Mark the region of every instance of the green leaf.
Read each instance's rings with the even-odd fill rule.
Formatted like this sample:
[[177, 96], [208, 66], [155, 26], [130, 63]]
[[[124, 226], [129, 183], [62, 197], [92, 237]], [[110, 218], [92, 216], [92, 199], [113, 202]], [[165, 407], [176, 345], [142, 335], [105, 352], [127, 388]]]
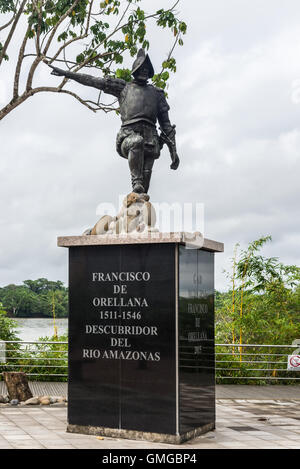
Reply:
[[76, 61], [78, 64], [83, 62], [84, 60], [84, 54], [82, 53], [78, 55], [77, 54]]
[[119, 78], [124, 80], [128, 82], [131, 82], [132, 80], [131, 70], [123, 68], [121, 70], [120, 68], [116, 70], [115, 74], [116, 78]]
[[15, 10], [14, 1], [12, 0], [0, 0], [0, 13], [4, 13], [13, 12]]

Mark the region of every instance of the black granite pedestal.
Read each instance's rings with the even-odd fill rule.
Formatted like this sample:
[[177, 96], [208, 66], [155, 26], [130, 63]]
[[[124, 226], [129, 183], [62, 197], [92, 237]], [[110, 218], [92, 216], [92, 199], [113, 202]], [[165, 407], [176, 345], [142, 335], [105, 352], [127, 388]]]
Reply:
[[59, 238], [58, 244], [69, 248], [69, 373], [68, 396], [68, 431], [73, 432], [175, 443], [179, 443], [215, 427], [214, 317], [214, 252], [223, 250], [221, 243], [208, 242], [200, 249], [188, 249], [179, 234], [164, 241], [134, 241], [119, 239], [109, 242], [100, 236], [91, 236]]

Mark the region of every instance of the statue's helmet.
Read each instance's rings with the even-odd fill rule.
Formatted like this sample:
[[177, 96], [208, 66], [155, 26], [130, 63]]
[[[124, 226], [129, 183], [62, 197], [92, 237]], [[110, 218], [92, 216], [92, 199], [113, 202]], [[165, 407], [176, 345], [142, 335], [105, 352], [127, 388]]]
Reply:
[[148, 66], [149, 74], [149, 78], [152, 78], [154, 74], [154, 69], [148, 54], [146, 54], [144, 49], [141, 48], [138, 52], [137, 56], [133, 64], [131, 74], [134, 75], [138, 71], [141, 66], [145, 64]]

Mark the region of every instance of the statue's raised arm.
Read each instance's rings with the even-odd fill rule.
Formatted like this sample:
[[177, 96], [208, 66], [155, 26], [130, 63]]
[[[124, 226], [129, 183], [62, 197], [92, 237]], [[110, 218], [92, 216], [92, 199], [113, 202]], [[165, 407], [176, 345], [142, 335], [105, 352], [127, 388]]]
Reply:
[[121, 79], [109, 77], [107, 78], [95, 77], [91, 75], [74, 72], [68, 70], [64, 70], [54, 66], [48, 65], [52, 70], [51, 74], [57, 76], [64, 76], [86, 86], [93, 87], [119, 98], [120, 94], [127, 83]]

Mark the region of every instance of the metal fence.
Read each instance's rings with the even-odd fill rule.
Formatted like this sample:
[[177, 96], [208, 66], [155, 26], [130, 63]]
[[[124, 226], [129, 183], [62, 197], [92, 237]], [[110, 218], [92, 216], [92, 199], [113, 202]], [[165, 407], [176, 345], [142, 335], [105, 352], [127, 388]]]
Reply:
[[217, 382], [222, 384], [229, 383], [244, 384], [248, 383], [259, 384], [272, 382], [291, 383], [297, 383], [300, 379], [300, 374], [296, 370], [300, 371], [300, 367], [295, 367], [293, 371], [288, 370], [288, 356], [299, 353], [295, 345], [261, 344], [216, 344], [216, 374]]
[[33, 380], [66, 380], [68, 376], [68, 343], [64, 341], [5, 341], [5, 357], [3, 357], [3, 351], [0, 357], [0, 374], [4, 371], [20, 371], [24, 372]]
[[[287, 362], [288, 356], [299, 352], [295, 349], [295, 345], [239, 344], [215, 344], [216, 381], [221, 384], [230, 383], [240, 384], [277, 382], [296, 383], [300, 381], [300, 372], [287, 370]], [[67, 380], [68, 372], [68, 343], [64, 341], [34, 341], [1, 341], [2, 347], [0, 355], [0, 374], [4, 371], [24, 371], [31, 380], [42, 380], [46, 381]], [[300, 370], [300, 366], [294, 370]]]

